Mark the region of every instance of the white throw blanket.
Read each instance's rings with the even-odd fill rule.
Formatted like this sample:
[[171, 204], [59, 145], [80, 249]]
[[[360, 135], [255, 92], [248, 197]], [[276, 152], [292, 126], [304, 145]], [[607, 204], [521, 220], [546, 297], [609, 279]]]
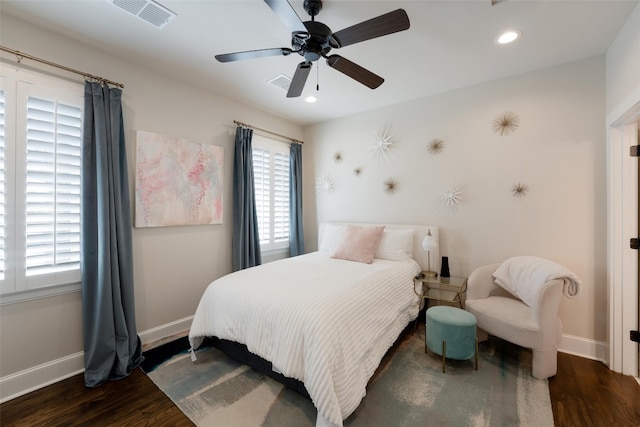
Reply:
[[342, 425], [342, 421], [356, 409], [366, 392], [366, 385], [386, 352], [409, 321], [417, 316], [418, 306], [413, 289], [413, 278], [420, 268], [414, 260], [392, 261], [375, 259], [372, 265], [329, 258], [329, 253], [316, 252], [266, 264], [227, 275], [211, 283], [205, 292], [196, 311], [189, 335], [192, 348], [198, 348], [204, 336], [213, 336], [246, 344], [249, 351], [271, 362], [274, 369], [286, 376], [303, 381], [318, 411], [317, 425]]
[[515, 296], [519, 298], [526, 304], [531, 307], [536, 303], [540, 291], [546, 282], [555, 279], [560, 279], [564, 281], [563, 290], [563, 294], [569, 298], [573, 298], [579, 294], [581, 289], [582, 284], [579, 278], [573, 273], [564, 267], [552, 261], [542, 258], [531, 256], [519, 256], [506, 259], [493, 274], [494, 279], [497, 284]]

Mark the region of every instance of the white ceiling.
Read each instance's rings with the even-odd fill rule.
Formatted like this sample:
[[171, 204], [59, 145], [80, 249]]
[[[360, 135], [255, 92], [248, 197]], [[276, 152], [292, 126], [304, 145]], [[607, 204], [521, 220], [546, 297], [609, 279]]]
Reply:
[[[315, 63], [301, 97], [287, 99], [285, 91], [266, 83], [281, 73], [291, 77], [302, 58], [296, 54], [221, 64], [214, 59], [215, 54], [276, 47], [290, 47], [290, 33], [283, 23], [262, 0], [159, 0], [160, 4], [178, 14], [167, 26], [160, 30], [103, 0], [0, 0], [1, 14], [14, 15], [93, 45], [125, 59], [207, 87], [301, 124], [314, 123], [412, 99], [561, 64], [605, 53], [638, 1], [624, 0], [519, 1], [503, 0], [494, 5], [490, 0], [399, 1], [361, 0], [357, 1], [325, 0], [323, 9], [316, 18], [335, 31], [399, 8], [405, 9], [412, 24], [409, 30], [338, 49], [333, 51], [385, 78], [384, 85], [372, 90], [328, 67], [322, 59]], [[523, 36], [512, 45], [499, 46], [493, 41], [500, 32], [511, 28], [521, 30]], [[315, 92], [318, 68], [320, 89], [316, 104], [307, 104], [303, 98]], [[300, 0], [289, 1], [303, 21], [309, 19]], [[98, 75], [100, 70], [82, 70]], [[6, 46], [19, 51], [20, 46]]]

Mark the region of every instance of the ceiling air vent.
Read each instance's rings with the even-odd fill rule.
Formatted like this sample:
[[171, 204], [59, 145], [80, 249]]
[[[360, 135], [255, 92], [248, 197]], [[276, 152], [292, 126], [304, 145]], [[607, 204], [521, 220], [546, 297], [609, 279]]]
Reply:
[[163, 6], [153, 1], [147, 0], [105, 0], [108, 2], [123, 9], [133, 15], [159, 29], [161, 29], [173, 19], [176, 15], [176, 14]]
[[288, 91], [290, 84], [292, 80], [291, 78], [282, 74], [281, 74], [267, 82], [285, 91]]

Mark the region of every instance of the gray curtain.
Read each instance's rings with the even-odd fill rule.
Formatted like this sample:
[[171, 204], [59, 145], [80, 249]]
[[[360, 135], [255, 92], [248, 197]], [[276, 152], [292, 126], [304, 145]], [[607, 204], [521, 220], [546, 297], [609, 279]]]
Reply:
[[232, 250], [233, 272], [261, 264], [261, 256], [255, 197], [252, 152], [252, 139], [253, 129], [237, 126], [236, 133], [234, 156], [233, 183], [233, 215]]
[[81, 262], [85, 371], [84, 375], [86, 387], [95, 387], [106, 381], [126, 377], [142, 361], [140, 340], [136, 332], [132, 254], [132, 228], [126, 153], [121, 102], [122, 90], [93, 82], [86, 82], [82, 155]]
[[304, 241], [302, 207], [302, 161], [301, 144], [293, 143], [290, 146], [290, 169], [289, 178], [290, 234], [289, 242], [290, 244], [290, 256], [296, 256], [304, 253]]

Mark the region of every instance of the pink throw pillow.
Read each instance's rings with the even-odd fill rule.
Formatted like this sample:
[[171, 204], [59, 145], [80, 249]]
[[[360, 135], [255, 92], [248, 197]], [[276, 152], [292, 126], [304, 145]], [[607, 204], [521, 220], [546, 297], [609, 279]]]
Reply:
[[336, 251], [332, 254], [332, 258], [341, 259], [371, 264], [373, 261], [377, 247], [382, 237], [384, 226], [376, 227], [367, 227], [347, 225], [343, 238]]

